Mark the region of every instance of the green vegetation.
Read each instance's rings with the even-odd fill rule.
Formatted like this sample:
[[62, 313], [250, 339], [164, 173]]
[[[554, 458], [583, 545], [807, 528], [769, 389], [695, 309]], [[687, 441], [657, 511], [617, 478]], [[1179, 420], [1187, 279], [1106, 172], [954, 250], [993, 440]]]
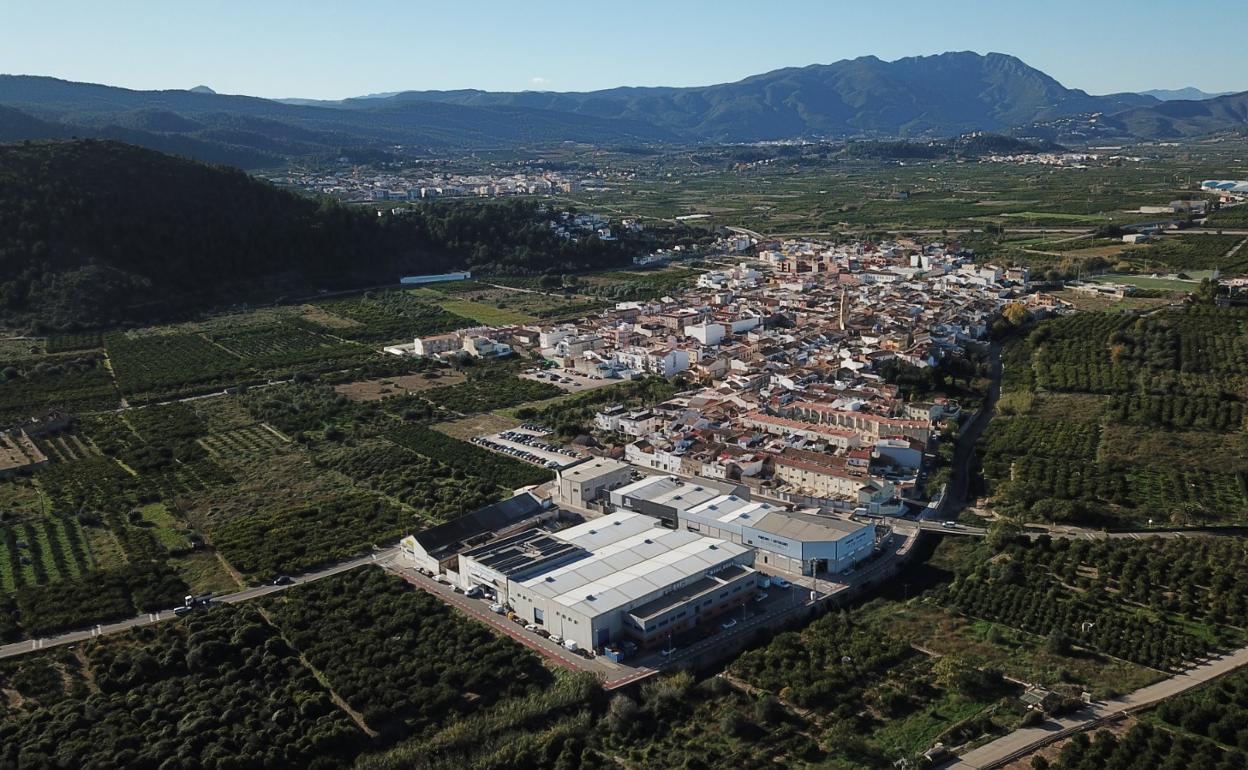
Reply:
[[1139, 768], [1199, 767], [1214, 770], [1232, 770], [1248, 765], [1248, 757], [1240, 750], [1225, 751], [1208, 741], [1201, 741], [1143, 724], [1135, 724], [1122, 738], [1107, 730], [1100, 730], [1091, 738], [1085, 733], [1079, 733], [1063, 746], [1059, 756], [1052, 762], [1041, 757], [1032, 760], [1032, 770], [1133, 770]]
[[465, 383], [434, 388], [420, 392], [420, 397], [433, 403], [442, 408], [468, 414], [510, 407], [532, 401], [539, 401], [562, 395], [565, 391], [549, 383], [516, 377], [505, 373], [496, 374], [491, 372], [478, 376], [473, 376]]
[[408, 425], [385, 434], [390, 441], [451, 467], [456, 473], [477, 475], [506, 490], [548, 481], [553, 475], [550, 471], [476, 446], [420, 425]]
[[201, 768], [201, 757], [214, 763], [271, 767], [343, 768], [364, 742], [364, 735], [333, 703], [330, 696], [273, 627], [253, 608], [225, 607], [178, 622], [84, 645], [89, 678], [77, 680], [59, 700], [48, 693], [50, 705], [34, 704], [0, 719], [0, 768], [69, 767], [131, 768], [136, 767]]
[[484, 625], [465, 618], [439, 598], [411, 588], [404, 580], [376, 569], [358, 569], [341, 576], [303, 586], [269, 602], [269, 614], [291, 645], [331, 682], [334, 689], [376, 731], [394, 735], [423, 735], [473, 711], [490, 709], [495, 703], [525, 697], [549, 686], [553, 678], [538, 657]]
[[208, 166], [114, 142], [70, 141], [5, 145], [0, 154], [0, 324], [66, 330], [179, 319], [216, 305], [312, 294], [325, 287], [344, 288], [397, 282], [399, 275], [467, 268], [482, 272], [536, 274], [549, 269], [560, 273], [622, 265], [651, 245], [647, 236], [606, 242], [593, 236], [572, 241], [561, 238], [546, 224], [555, 214], [524, 200], [440, 202], [410, 206], [399, 216], [378, 217], [374, 212], [280, 191], [239, 171]]
[[1008, 625], [1030, 633], [1060, 640], [1062, 646], [1074, 645], [1160, 670], [1180, 670], [1213, 650], [1235, 646], [1243, 642], [1243, 629], [1248, 626], [1248, 586], [1239, 575], [1246, 555], [1235, 541], [1196, 538], [1148, 541], [1077, 541], [1044, 538], [1000, 541], [993, 559], [966, 562], [953, 583], [935, 590], [936, 600], [968, 615]]
[[[1244, 464], [1233, 460], [1248, 439], [1248, 315], [1241, 310], [1194, 306], [1179, 310], [1165, 310], [1146, 317], [1108, 313], [1082, 313], [1041, 323], [1023, 339], [1011, 342], [1006, 354], [1001, 415], [990, 424], [978, 446], [988, 490], [1000, 512], [1025, 519], [1081, 522], [1091, 524], [1143, 523], [1150, 519], [1185, 525], [1240, 520], [1248, 506], [1248, 476]], [[1229, 455], [1198, 450], [1201, 446], [1227, 448]], [[1149, 444], [1154, 452], [1137, 452], [1132, 442]]]
[[550, 426], [560, 435], [565, 437], [591, 433], [594, 415], [606, 406], [612, 404], [619, 404], [631, 407], [654, 405], [670, 398], [678, 392], [679, 387], [660, 377], [649, 377], [595, 389], [563, 398], [556, 403], [544, 407], [530, 406], [517, 409], [515, 414], [518, 419], [536, 421]]

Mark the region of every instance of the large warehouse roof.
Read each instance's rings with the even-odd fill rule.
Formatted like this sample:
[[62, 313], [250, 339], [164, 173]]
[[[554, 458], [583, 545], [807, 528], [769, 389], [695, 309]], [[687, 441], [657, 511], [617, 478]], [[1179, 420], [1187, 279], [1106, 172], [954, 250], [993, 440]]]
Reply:
[[585, 616], [592, 616], [616, 610], [665, 589], [676, 583], [717, 568], [750, 551], [746, 547], [689, 532], [663, 528], [655, 518], [629, 512], [617, 512], [553, 534], [592, 553], [588, 556], [524, 581], [524, 586]]

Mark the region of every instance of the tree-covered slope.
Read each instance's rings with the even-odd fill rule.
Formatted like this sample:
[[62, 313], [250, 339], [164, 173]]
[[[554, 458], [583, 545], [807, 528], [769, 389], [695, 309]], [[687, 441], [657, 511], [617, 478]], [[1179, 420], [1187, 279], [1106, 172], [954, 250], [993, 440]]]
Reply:
[[0, 145], [0, 324], [62, 328], [141, 322], [180, 317], [211, 306], [398, 281], [400, 274], [462, 268], [526, 274], [594, 268], [626, 263], [638, 245], [587, 238], [575, 243], [555, 237], [533, 202], [452, 202], [417, 206], [405, 215], [379, 217], [373, 212], [287, 193], [232, 169], [213, 167], [115, 142], [80, 140]]

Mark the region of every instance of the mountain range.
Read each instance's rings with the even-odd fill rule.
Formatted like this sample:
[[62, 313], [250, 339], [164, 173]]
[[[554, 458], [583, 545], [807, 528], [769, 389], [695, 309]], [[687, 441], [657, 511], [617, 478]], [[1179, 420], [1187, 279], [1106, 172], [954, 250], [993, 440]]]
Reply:
[[247, 167], [271, 165], [295, 157], [348, 155], [355, 159], [388, 154], [422, 155], [458, 149], [505, 148], [575, 142], [603, 145], [685, 144], [813, 139], [946, 137], [973, 131], [1034, 135], [1063, 142], [1065, 126], [1093, 119], [1098, 133], [1140, 138], [1173, 138], [1248, 128], [1248, 92], [1205, 99], [1170, 99], [1135, 93], [1096, 95], [1069, 88], [1011, 55], [953, 52], [887, 62], [872, 56], [770, 72], [731, 83], [685, 88], [618, 88], [589, 92], [408, 91], [335, 101], [265, 99], [218, 94], [203, 86], [191, 90], [141, 91], [31, 76], [0, 76], [0, 140], [73, 136], [115, 139], [201, 159]]

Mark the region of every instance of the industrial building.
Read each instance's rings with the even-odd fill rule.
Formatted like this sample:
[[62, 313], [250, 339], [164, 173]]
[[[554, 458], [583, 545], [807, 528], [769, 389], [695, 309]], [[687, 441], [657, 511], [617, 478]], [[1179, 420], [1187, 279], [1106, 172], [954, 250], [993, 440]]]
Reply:
[[629, 464], [608, 458], [593, 457], [560, 469], [556, 473], [555, 496], [562, 503], [583, 507], [605, 496], [609, 491], [625, 485], [630, 481], [633, 470]]
[[665, 475], [647, 477], [610, 492], [610, 503], [617, 510], [634, 511], [658, 518], [673, 528], [678, 527], [680, 513], [722, 495], [736, 495], [748, 498], [748, 487], [727, 481], [698, 478], [684, 480], [675, 476]]
[[458, 555], [465, 550], [500, 536], [531, 528], [538, 524], [556, 518], [557, 510], [530, 492], [525, 492], [511, 498], [482, 508], [453, 520], [405, 537], [400, 542], [401, 556], [417, 567], [435, 574], [456, 569]]
[[757, 550], [759, 563], [786, 572], [806, 575], [844, 572], [873, 553], [875, 539], [875, 526], [812, 513], [788, 511], [773, 504], [753, 501], [733, 495], [715, 498], [680, 514], [680, 524], [688, 531], [745, 545]]
[[533, 528], [470, 550], [459, 556], [459, 583], [467, 590], [479, 584], [495, 591], [520, 617], [581, 646], [595, 650], [628, 638], [643, 647], [658, 647], [673, 636], [743, 606], [756, 593], [759, 576], [753, 567], [755, 553], [750, 547], [682, 530], [670, 530], [652, 517], [624, 510], [555, 533]]

